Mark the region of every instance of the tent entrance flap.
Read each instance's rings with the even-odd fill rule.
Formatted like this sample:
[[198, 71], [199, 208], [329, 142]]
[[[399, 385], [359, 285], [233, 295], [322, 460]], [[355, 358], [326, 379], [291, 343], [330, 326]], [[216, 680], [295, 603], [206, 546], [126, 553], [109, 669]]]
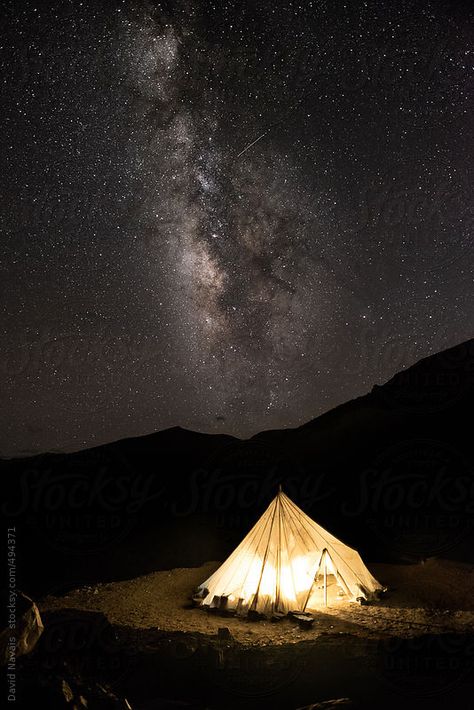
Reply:
[[[309, 601], [314, 589], [319, 572], [323, 563], [323, 557], [325, 561], [325, 559], [327, 552], [326, 548], [324, 548], [321, 553], [320, 559], [315, 572], [311, 586], [308, 591], [303, 608], [303, 611], [305, 611]], [[325, 573], [325, 598], [327, 603], [327, 578], [326, 563], [324, 567]]]

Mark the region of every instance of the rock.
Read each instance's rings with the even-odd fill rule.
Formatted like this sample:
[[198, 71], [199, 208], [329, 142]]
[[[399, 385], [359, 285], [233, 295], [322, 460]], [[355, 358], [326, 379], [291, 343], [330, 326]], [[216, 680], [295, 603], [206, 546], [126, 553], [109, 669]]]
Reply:
[[291, 612], [291, 616], [292, 620], [296, 621], [301, 629], [307, 629], [311, 628], [316, 618], [313, 615], [306, 612]]
[[63, 679], [61, 684], [62, 690], [63, 695], [67, 703], [69, 703], [73, 700], [74, 696], [74, 695], [70, 686], [67, 681]]
[[20, 707], [37, 708], [45, 708], [57, 710], [133, 710], [131, 705], [125, 697], [119, 696], [110, 688], [97, 682], [90, 682], [76, 673], [67, 672], [58, 674], [44, 673], [44, 669], [36, 667], [34, 661], [30, 661], [29, 672], [25, 677], [22, 693], [24, 702]]
[[68, 682], [62, 679], [62, 693], [68, 704], [67, 708], [73, 710], [85, 710], [91, 708], [98, 710], [132, 710], [132, 707], [126, 698], [117, 696], [112, 690], [98, 683], [90, 686], [85, 684], [79, 679], [71, 680]]
[[231, 633], [228, 627], [219, 627], [218, 630], [217, 635], [219, 640], [232, 640], [233, 638]]
[[270, 620], [272, 623], [276, 623], [284, 619], [286, 615], [282, 613], [278, 612], [274, 612]]
[[250, 621], [258, 621], [265, 622], [265, 615], [257, 611], [250, 609], [247, 614], [247, 619]]
[[14, 630], [7, 628], [2, 631], [0, 635], [0, 661], [2, 665], [6, 665], [13, 652], [16, 657], [30, 653], [32, 651], [44, 630], [44, 628], [38, 608], [34, 602], [26, 595], [19, 593], [16, 598], [15, 607], [17, 624]]

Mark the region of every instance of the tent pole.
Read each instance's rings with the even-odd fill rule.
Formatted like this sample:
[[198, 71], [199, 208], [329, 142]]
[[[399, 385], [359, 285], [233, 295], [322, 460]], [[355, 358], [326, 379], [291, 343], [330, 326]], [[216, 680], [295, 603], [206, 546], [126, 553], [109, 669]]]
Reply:
[[324, 556], [324, 599], [325, 607], [327, 607], [327, 551], [325, 551]]
[[312, 583], [308, 591], [304, 605], [302, 610], [305, 611], [311, 595], [313, 588], [321, 566], [323, 560], [323, 556], [325, 553], [325, 549], [324, 549], [321, 554], [318, 565], [315, 572]]
[[256, 591], [253, 599], [251, 605], [250, 603], [249, 609], [256, 610], [260, 588], [266, 563], [271, 541], [271, 537], [276, 515], [276, 511], [279, 500], [278, 495], [275, 500], [275, 505], [272, 516], [268, 540], [263, 559], [262, 564], [260, 575]]

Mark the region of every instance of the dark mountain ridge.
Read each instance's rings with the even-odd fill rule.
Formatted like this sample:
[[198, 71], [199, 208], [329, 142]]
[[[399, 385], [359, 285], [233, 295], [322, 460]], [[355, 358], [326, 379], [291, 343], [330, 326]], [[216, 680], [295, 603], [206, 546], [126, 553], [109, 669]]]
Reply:
[[416, 560], [435, 555], [472, 560], [472, 521], [474, 509], [472, 426], [474, 343], [473, 339], [420, 361], [370, 392], [294, 429], [264, 431], [245, 441], [226, 435], [209, 435], [176, 427], [142, 437], [126, 439], [69, 454], [50, 453], [2, 462], [3, 514], [9, 523], [17, 525], [24, 564], [20, 572], [26, 589], [44, 587], [38, 576], [53, 561], [52, 580], [68, 581], [121, 578], [158, 569], [198, 564], [227, 555], [273, 498], [280, 482], [293, 500], [322, 525], [373, 560]]

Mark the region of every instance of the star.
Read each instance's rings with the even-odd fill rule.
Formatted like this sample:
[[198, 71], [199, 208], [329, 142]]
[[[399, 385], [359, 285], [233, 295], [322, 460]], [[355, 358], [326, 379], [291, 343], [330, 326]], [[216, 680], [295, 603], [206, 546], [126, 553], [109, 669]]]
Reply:
[[3, 396], [1, 452], [75, 448], [175, 426], [249, 436], [264, 428], [294, 427], [390, 378], [400, 367], [469, 338], [473, 315], [470, 174], [472, 139], [468, 115], [468, 79], [472, 64], [467, 7], [416, 3], [284, 3], [241, 6], [194, 2], [138, 4], [123, 0], [115, 9], [99, 3], [18, 3], [6, 0], [2, 27], [4, 93], [0, 156], [5, 182], [1, 211], [3, 268], [1, 387]]

